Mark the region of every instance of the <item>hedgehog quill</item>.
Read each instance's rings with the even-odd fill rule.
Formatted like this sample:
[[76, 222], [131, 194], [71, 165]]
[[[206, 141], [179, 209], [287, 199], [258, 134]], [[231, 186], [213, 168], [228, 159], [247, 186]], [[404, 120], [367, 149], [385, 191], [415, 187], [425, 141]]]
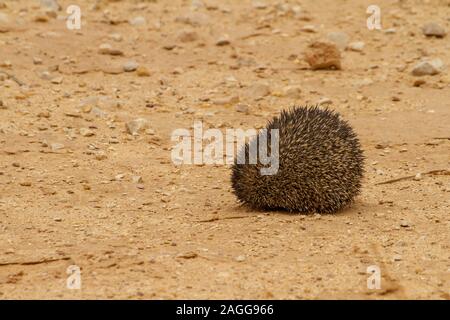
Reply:
[[266, 166], [259, 161], [255, 163], [248, 161], [251, 155], [252, 146], [260, 140], [256, 137], [244, 146], [239, 152], [232, 167], [232, 175], [231, 179], [233, 191], [239, 201], [255, 209], [279, 209], [302, 213], [334, 213], [349, 205], [360, 192], [364, 169], [364, 157], [359, 140], [352, 128], [337, 112], [315, 106], [297, 107], [282, 111], [280, 115], [269, 121], [264, 131], [268, 136], [266, 149], [270, 152], [271, 131], [277, 128], [279, 166], [277, 173], [270, 175], [263, 175], [260, 170]]

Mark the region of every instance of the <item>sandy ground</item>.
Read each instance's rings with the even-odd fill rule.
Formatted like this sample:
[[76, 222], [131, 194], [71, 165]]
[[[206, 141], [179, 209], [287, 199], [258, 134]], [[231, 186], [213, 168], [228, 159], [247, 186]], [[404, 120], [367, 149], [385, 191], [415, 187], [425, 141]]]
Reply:
[[[286, 299], [348, 298], [367, 299], [450, 299], [450, 73], [446, 65], [438, 75], [416, 77], [410, 71], [421, 59], [438, 58], [450, 66], [450, 34], [443, 38], [424, 37], [421, 26], [431, 20], [450, 30], [450, 1], [376, 1], [381, 10], [382, 30], [368, 30], [366, 8], [375, 1], [205, 1], [95, 1], [60, 1], [61, 11], [43, 12], [38, 0], [0, 1], [0, 71], [0, 111], [0, 299], [59, 298], [205, 299], [209, 298]], [[229, 165], [174, 165], [171, 160], [171, 132], [178, 128], [190, 129], [196, 119], [211, 128], [259, 128], [286, 106], [331, 100], [330, 108], [337, 110], [352, 124], [359, 135], [367, 158], [363, 190], [353, 206], [335, 215], [302, 215], [279, 212], [255, 212], [240, 206], [231, 191]], [[342, 70], [312, 71], [302, 57], [310, 42], [326, 38], [330, 32], [346, 32], [350, 42], [364, 41], [363, 51], [342, 50]], [[66, 7], [77, 3], [82, 13], [80, 31], [66, 28]], [[80, 291], [66, 288], [69, 265], [80, 266], [82, 285]], [[367, 289], [368, 266], [379, 266], [381, 273], [381, 289]], [[148, 129], [134, 136], [127, 132], [125, 123], [138, 117], [148, 120]], [[122, 65], [135, 61], [141, 67], [135, 72], [123, 72]], [[99, 47], [107, 42], [118, 55], [100, 54]], [[411, 178], [385, 184], [377, 183], [407, 176]]]

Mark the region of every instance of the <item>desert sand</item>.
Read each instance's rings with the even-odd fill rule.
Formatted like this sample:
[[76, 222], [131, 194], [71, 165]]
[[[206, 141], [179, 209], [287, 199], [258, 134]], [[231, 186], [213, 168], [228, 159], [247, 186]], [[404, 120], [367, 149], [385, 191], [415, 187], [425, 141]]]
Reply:
[[[367, 27], [369, 1], [281, 1], [195, 0], [113, 1], [59, 0], [59, 7], [52, 7], [53, 1], [0, 0], [0, 299], [446, 299], [450, 296], [450, 34], [424, 34], [424, 25], [430, 23], [450, 32], [450, 1], [399, 1], [376, 0], [381, 19], [380, 30]], [[191, 129], [195, 121], [202, 121], [207, 128], [261, 128], [285, 107], [318, 103], [339, 112], [359, 135], [366, 159], [362, 192], [353, 205], [333, 215], [295, 214], [280, 211], [258, 212], [240, 205], [231, 191], [229, 165], [175, 165], [171, 159], [172, 133], [177, 128]], [[325, 40], [335, 44], [341, 54], [341, 70], [313, 69], [303, 58], [313, 42]], [[68, 266], [77, 266], [81, 273], [81, 289], [67, 288]], [[67, 27], [68, 6], [77, 5], [81, 11], [80, 29]], [[381, 289], [370, 289], [367, 285], [369, 266], [378, 266], [381, 274]], [[421, 75], [416, 75], [418, 63], [438, 60]], [[134, 128], [136, 118], [140, 127]]]

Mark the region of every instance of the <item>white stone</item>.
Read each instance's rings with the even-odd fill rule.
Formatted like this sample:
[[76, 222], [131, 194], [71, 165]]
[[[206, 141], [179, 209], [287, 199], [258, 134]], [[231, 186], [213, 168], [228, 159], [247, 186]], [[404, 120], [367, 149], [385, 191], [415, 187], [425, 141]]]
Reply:
[[354, 51], [359, 52], [363, 51], [363, 49], [365, 45], [365, 43], [361, 41], [356, 41], [358, 42], [353, 42], [348, 45], [348, 49]]
[[134, 26], [142, 26], [146, 24], [146, 20], [145, 17], [139, 16], [137, 17], [135, 17], [129, 20], [129, 23]]
[[123, 64], [123, 70], [126, 72], [131, 72], [136, 70], [139, 66], [139, 64], [135, 61], [131, 61], [133, 60], [129, 61], [128, 61]]

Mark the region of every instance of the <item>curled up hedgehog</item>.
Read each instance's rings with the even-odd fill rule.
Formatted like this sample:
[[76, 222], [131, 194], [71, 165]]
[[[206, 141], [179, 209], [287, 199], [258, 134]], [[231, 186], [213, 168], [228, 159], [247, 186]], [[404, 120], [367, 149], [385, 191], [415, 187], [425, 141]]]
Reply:
[[[316, 107], [294, 107], [286, 111], [282, 111], [281, 115], [271, 120], [265, 128], [239, 151], [232, 168], [232, 188], [239, 201], [255, 209], [282, 209], [294, 212], [305, 213], [334, 213], [352, 202], [355, 196], [359, 194], [364, 170], [364, 158], [358, 138], [348, 123], [340, 118], [338, 113], [328, 109], [322, 109]], [[267, 155], [276, 156], [278, 161], [277, 165], [271, 173], [268, 169], [267, 161], [259, 161], [265, 150]], [[254, 150], [258, 150], [257, 161], [254, 161]]]

